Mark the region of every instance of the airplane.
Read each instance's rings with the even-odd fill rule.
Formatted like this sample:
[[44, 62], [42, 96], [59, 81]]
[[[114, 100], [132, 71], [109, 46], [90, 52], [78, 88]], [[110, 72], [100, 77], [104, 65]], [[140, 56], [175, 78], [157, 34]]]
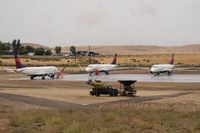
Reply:
[[22, 64], [19, 57], [16, 55], [15, 54], [15, 59], [16, 69], [4, 69], [9, 72], [21, 73], [25, 75], [30, 76], [31, 81], [32, 80], [36, 77], [42, 77], [42, 80], [45, 80], [45, 76], [47, 76], [53, 79], [56, 78], [56, 75], [58, 79], [62, 74], [61, 72], [63, 72], [65, 68], [63, 68], [63, 69], [60, 73], [57, 68], [58, 67], [53, 66], [49, 66], [35, 67], [26, 67], [23, 65]]
[[86, 67], [85, 71], [86, 69], [86, 73], [87, 71], [91, 76], [94, 72], [97, 76], [99, 73], [100, 72], [102, 72], [106, 74], [107, 75], [109, 75], [109, 71], [113, 70], [114, 68], [115, 70], [115, 67], [119, 66], [116, 64], [117, 60], [117, 54], [115, 54], [113, 61], [112, 60], [111, 64], [90, 64]]
[[173, 53], [170, 61], [168, 64], [157, 64], [152, 66], [150, 70], [150, 73], [155, 75], [156, 76], [157, 76], [161, 73], [168, 73], [168, 75], [171, 75], [174, 67], [174, 55]]

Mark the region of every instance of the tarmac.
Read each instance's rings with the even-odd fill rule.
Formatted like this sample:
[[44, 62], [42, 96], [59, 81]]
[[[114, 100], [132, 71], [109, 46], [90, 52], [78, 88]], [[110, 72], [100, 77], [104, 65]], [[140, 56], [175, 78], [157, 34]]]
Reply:
[[[155, 76], [151, 74], [115, 74], [105, 75], [91, 76], [88, 74], [66, 74], [62, 77], [64, 78], [56, 79], [57, 80], [75, 81], [87, 81], [91, 79], [92, 80], [110, 81], [127, 80], [136, 80], [140, 82], [186, 82], [190, 83], [194, 82], [195, 83], [199, 83], [200, 81], [200, 75], [198, 74], [173, 74], [169, 76], [165, 74], [162, 74], [158, 76]], [[28, 76], [24, 78], [19, 78], [19, 80], [30, 80], [30, 78]], [[34, 79], [38, 80], [41, 80], [41, 77], [37, 77]], [[51, 79], [47, 77], [46, 79], [48, 80], [52, 80]], [[17, 79], [12, 79], [15, 80]]]
[[136, 80], [140, 82], [200, 82], [200, 75], [190, 74], [174, 74], [169, 76], [164, 74], [158, 75], [160, 76], [156, 76], [149, 74], [114, 74], [106, 75], [94, 76], [90, 76], [87, 74], [67, 74], [60, 80], [75, 81], [87, 81], [89, 79], [95, 80], [108, 81], [126, 80]]

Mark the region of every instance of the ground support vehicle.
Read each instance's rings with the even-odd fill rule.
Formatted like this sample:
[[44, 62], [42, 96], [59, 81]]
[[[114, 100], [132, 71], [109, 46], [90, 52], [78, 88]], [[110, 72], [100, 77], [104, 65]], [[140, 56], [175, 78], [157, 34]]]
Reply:
[[118, 80], [118, 81], [120, 84], [120, 89], [119, 94], [122, 96], [136, 96], [137, 91], [135, 87], [134, 88], [134, 83], [138, 80]]
[[94, 81], [96, 82], [91, 82], [88, 84], [92, 86], [92, 90], [90, 91], [90, 95], [95, 96], [100, 96], [102, 94], [113, 96], [118, 96], [118, 90], [114, 88], [110, 85], [105, 85], [102, 83], [100, 82], [102, 81]]

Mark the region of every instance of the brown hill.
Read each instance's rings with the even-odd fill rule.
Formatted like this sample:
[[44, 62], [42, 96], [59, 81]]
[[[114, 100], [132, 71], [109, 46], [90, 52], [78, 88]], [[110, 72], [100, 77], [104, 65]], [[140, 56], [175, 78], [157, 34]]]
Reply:
[[175, 46], [171, 48], [173, 49], [177, 52], [184, 53], [182, 52], [196, 53], [200, 53], [200, 44], [195, 44], [197, 45], [187, 45], [176, 47]]
[[[162, 47], [164, 46], [154, 46], [140, 45], [136, 45], [114, 46], [115, 45], [111, 46], [107, 45], [101, 46], [91, 46], [91, 51], [93, 51], [97, 52], [101, 54], [107, 54], [105, 55], [115, 54], [115, 53], [127, 55], [128, 54], [145, 54], [162, 53], [200, 53], [200, 44], [195, 44], [197, 45], [193, 45], [175, 46], [168, 46]], [[77, 51], [82, 50], [88, 50], [88, 46], [76, 46]], [[69, 47], [65, 47], [61, 49], [64, 51], [69, 51]]]
[[48, 48], [48, 46], [40, 45], [42, 44], [30, 43], [22, 43], [23, 46], [31, 46], [35, 48], [43, 47], [44, 48]]
[[[104, 55], [111, 55], [116, 53], [126, 55], [131, 54], [129, 55], [136, 54], [143, 54], [166, 53], [166, 54], [171, 53], [200, 53], [200, 44], [193, 44], [193, 45], [175, 46], [161, 46], [137, 45], [107, 45], [91, 46], [91, 51], [94, 51]], [[29, 45], [34, 47], [35, 48], [41, 47], [45, 48], [49, 48], [49, 47], [44, 45], [32, 43], [23, 43], [22, 45], [26, 46]], [[83, 51], [81, 50], [88, 51], [88, 46], [75, 46], [77, 51]], [[67, 52], [69, 51], [69, 47], [62, 47], [62, 52]], [[54, 52], [54, 47], [51, 47], [52, 52]]]

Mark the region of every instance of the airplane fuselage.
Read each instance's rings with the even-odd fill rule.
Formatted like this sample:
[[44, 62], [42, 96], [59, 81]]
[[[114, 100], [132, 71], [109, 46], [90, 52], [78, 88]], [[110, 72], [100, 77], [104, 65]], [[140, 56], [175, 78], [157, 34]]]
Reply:
[[53, 66], [45, 66], [43, 67], [28, 67], [16, 69], [16, 71], [25, 75], [32, 76], [36, 76], [34, 77], [39, 76], [44, 76], [51, 75], [55, 75], [57, 71], [57, 68]]
[[96, 71], [103, 72], [109, 72], [109, 71], [114, 69], [114, 68], [118, 66], [119, 65], [111, 64], [91, 64], [86, 67], [86, 72], [90, 72], [91, 73]]
[[157, 65], [153, 65], [150, 70], [150, 71], [152, 74], [156, 74], [165, 73], [165, 72], [169, 74], [170, 75], [172, 73], [174, 66], [173, 64], [159, 64]]

